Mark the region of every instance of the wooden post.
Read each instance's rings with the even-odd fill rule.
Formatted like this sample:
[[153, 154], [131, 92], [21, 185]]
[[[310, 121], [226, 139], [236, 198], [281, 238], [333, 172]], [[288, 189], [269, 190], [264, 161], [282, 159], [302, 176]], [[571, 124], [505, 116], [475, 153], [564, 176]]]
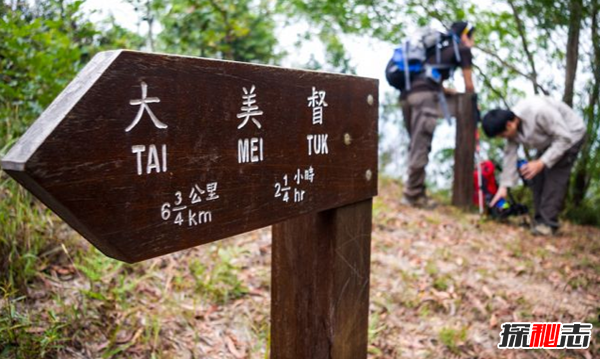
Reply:
[[273, 226], [271, 358], [360, 359], [367, 357], [367, 343], [372, 199], [333, 209], [288, 220]]
[[473, 172], [475, 168], [474, 160], [475, 148], [475, 137], [476, 125], [473, 110], [473, 94], [466, 93], [457, 95], [456, 99], [457, 103], [456, 128], [456, 140], [453, 189], [452, 200], [452, 205], [466, 209], [472, 205], [472, 199], [474, 191], [473, 186]]

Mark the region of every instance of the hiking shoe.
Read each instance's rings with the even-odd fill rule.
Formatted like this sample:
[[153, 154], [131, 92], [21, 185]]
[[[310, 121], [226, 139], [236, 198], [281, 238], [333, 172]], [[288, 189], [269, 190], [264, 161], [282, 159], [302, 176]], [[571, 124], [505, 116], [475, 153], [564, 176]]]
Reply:
[[425, 195], [419, 196], [414, 198], [403, 195], [401, 200], [400, 201], [401, 204], [417, 208], [428, 209], [432, 209], [436, 207], [437, 203], [426, 196]]
[[545, 224], [539, 223], [537, 224], [531, 228], [531, 232], [533, 235], [540, 236], [551, 236], [555, 235], [555, 229]]

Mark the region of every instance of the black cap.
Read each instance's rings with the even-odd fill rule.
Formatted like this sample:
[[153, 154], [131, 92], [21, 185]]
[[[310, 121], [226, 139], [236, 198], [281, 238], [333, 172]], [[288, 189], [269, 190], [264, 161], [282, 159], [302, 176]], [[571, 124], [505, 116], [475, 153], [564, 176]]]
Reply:
[[450, 28], [451, 32], [455, 34], [460, 37], [463, 33], [467, 34], [468, 37], [471, 37], [473, 32], [476, 28], [469, 23], [464, 21], [459, 21], [453, 23]]

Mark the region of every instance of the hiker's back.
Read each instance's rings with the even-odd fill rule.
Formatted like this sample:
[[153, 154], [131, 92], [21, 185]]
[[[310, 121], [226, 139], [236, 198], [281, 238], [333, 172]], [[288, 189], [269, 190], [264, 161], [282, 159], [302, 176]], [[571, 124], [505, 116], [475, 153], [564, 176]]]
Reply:
[[427, 76], [429, 68], [427, 64], [428, 57], [432, 54], [439, 54], [444, 42], [449, 36], [429, 27], [423, 27], [408, 35], [394, 51], [393, 55], [386, 67], [386, 77], [390, 85], [403, 92], [410, 91], [413, 82], [418, 78]]
[[433, 81], [428, 77], [420, 77], [415, 79], [412, 84], [410, 91], [418, 92], [423, 91], [432, 91], [437, 92], [442, 89], [442, 82], [452, 77], [455, 70], [457, 67], [466, 68], [472, 66], [472, 56], [471, 49], [458, 43], [455, 49], [453, 45], [447, 45], [440, 49], [439, 58], [436, 58], [435, 51], [430, 50], [427, 55], [427, 59], [425, 60], [425, 64], [434, 66], [439, 65], [435, 68], [439, 72], [440, 78], [439, 82]]

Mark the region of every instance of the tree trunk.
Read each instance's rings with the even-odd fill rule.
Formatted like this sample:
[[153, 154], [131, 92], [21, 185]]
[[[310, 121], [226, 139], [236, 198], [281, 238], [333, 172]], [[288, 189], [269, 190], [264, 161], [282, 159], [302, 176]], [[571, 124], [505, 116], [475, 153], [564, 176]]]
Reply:
[[569, 28], [566, 53], [565, 92], [564, 91], [563, 101], [571, 107], [573, 106], [574, 85], [577, 71], [579, 50], [579, 35], [581, 26], [583, 7], [582, 0], [572, 0], [570, 3]]
[[[590, 93], [589, 104], [586, 113], [587, 120], [588, 138], [581, 152], [581, 158], [577, 164], [572, 185], [572, 201], [575, 207], [579, 206], [585, 198], [591, 179], [591, 174], [589, 170], [591, 163], [590, 159], [591, 155], [590, 150], [597, 137], [597, 130], [598, 126], [594, 122], [598, 120], [595, 115], [600, 95], [600, 42], [594, 40], [600, 38], [599, 29], [599, 20], [600, 0], [594, 0], [593, 3], [591, 17], [591, 37], [593, 40], [593, 54], [591, 67], [593, 72], [594, 79]], [[571, 102], [572, 100], [572, 92], [571, 94]]]

